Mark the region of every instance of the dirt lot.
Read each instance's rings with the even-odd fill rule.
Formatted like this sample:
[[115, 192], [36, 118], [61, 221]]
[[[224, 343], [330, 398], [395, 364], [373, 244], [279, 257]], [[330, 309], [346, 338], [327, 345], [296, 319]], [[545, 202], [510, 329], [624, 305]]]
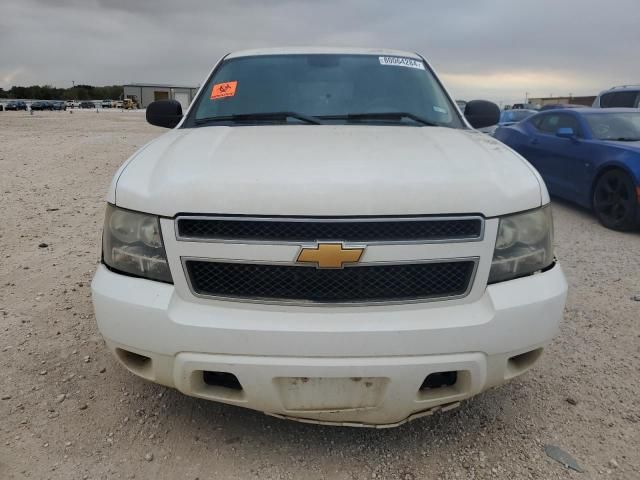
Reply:
[[[433, 478], [640, 479], [640, 300], [640, 245], [640, 233], [624, 234], [602, 229], [588, 212], [554, 201], [557, 252], [572, 287], [561, 332], [540, 363], [525, 376], [464, 403], [461, 408], [387, 431], [312, 426], [278, 420], [259, 413], [189, 398], [167, 388], [146, 383], [120, 368], [103, 346], [93, 317], [89, 284], [99, 258], [99, 242], [105, 193], [114, 172], [130, 153], [163, 131], [146, 124], [140, 112], [92, 112], [0, 113], [0, 345], [0, 479], [110, 479], [115, 478], [168, 479], [415, 479]], [[545, 455], [544, 444], [555, 444], [573, 455], [586, 472], [582, 474], [568, 470]]]

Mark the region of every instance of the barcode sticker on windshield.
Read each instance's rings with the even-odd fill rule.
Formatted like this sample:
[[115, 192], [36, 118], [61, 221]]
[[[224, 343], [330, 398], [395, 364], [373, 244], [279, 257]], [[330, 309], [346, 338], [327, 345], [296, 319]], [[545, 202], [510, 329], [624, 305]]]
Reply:
[[425, 69], [423, 62], [410, 58], [404, 57], [400, 57], [380, 56], [379, 61], [381, 65], [399, 66], [419, 69], [424, 71]]

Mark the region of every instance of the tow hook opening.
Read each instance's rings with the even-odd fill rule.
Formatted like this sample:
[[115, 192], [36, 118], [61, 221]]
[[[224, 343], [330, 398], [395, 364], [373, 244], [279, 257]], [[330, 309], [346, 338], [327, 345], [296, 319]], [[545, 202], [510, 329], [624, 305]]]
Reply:
[[238, 378], [233, 374], [228, 372], [203, 370], [192, 370], [190, 377], [191, 390], [201, 397], [219, 401], [232, 402], [243, 402], [245, 399], [245, 392]]
[[469, 371], [463, 370], [458, 371], [449, 371], [433, 372], [426, 376], [422, 383], [418, 392], [419, 399], [422, 401], [432, 401], [443, 402], [456, 401], [464, 397], [469, 394], [471, 386], [471, 375]]
[[457, 371], [447, 371], [443, 372], [439, 372], [433, 373], [427, 376], [423, 382], [420, 388], [421, 391], [438, 388], [452, 386], [456, 383], [457, 379]]
[[242, 391], [243, 389], [239, 381], [236, 376], [232, 374], [227, 372], [207, 371], [203, 371], [203, 381], [206, 385], [211, 386], [226, 388], [238, 391]]

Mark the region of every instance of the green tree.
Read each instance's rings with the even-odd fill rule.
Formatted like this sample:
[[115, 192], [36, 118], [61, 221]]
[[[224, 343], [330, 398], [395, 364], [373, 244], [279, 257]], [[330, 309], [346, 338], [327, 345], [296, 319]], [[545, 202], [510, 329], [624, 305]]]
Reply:
[[49, 85], [32, 85], [27, 87], [19, 86], [13, 86], [7, 91], [0, 89], [0, 98], [27, 99], [58, 100], [58, 99], [73, 100], [117, 99], [121, 97], [123, 93], [123, 87], [119, 85], [104, 86], [98, 87], [87, 85], [78, 85], [68, 88], [59, 88]]

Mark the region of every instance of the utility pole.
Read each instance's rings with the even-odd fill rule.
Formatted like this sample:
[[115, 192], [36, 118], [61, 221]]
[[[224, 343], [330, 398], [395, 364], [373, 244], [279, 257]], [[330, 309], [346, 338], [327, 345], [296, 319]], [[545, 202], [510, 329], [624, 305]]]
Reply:
[[525, 92], [525, 104], [529, 104], [528, 103], [529, 92]]

